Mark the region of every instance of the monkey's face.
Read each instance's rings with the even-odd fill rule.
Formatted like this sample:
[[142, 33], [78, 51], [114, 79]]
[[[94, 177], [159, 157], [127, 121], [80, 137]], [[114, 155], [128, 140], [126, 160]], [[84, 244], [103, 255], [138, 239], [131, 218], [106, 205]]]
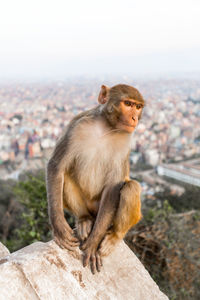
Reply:
[[118, 117], [118, 121], [116, 125], [116, 128], [123, 130], [129, 133], [132, 133], [137, 125], [139, 120], [140, 119], [143, 107], [143, 104], [140, 102], [136, 100], [128, 98], [123, 98], [119, 103], [118, 109], [119, 113]]
[[142, 110], [145, 104], [145, 102], [142, 96], [136, 88], [126, 85], [120, 84], [110, 88], [102, 85], [98, 100], [101, 105], [104, 105], [103, 110], [106, 118], [108, 122], [112, 128], [121, 130], [130, 133], [132, 133], [137, 125], [140, 118], [141, 118]]

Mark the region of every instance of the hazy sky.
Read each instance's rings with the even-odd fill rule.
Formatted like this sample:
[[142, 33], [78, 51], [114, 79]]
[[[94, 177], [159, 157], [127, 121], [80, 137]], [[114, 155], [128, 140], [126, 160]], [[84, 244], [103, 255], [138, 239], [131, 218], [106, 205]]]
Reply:
[[52, 77], [85, 74], [95, 75], [104, 73], [133, 74], [147, 73], [186, 72], [200, 71], [200, 0], [170, 0], [166, 1], [152, 0], [103, 0], [99, 1], [91, 0], [13, 0], [3, 0], [0, 7], [0, 78], [38, 77]]

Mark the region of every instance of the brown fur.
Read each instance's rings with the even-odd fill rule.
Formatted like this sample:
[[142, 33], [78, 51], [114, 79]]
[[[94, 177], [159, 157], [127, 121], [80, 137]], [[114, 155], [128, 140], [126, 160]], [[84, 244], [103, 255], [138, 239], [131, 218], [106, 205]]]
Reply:
[[[77, 229], [79, 238], [83, 243], [82, 248], [84, 252], [84, 264], [87, 265], [91, 260], [91, 268], [93, 272], [100, 269], [101, 263], [101, 256], [109, 254], [117, 242], [122, 239], [128, 230], [139, 221], [141, 217], [140, 192], [140, 187], [138, 183], [129, 179], [129, 165], [128, 160], [130, 148], [131, 133], [134, 129], [133, 126], [141, 115], [142, 109], [130, 108], [123, 103], [124, 99], [132, 99], [138, 103], [145, 104], [141, 95], [135, 88], [125, 85], [118, 85], [110, 88], [103, 86], [98, 99], [100, 105], [95, 108], [80, 114], [73, 119], [68, 126], [65, 132], [58, 142], [48, 163], [47, 170], [47, 191], [49, 210], [49, 215], [54, 235], [55, 240], [61, 247], [71, 250], [77, 245], [77, 239], [73, 234], [72, 230], [64, 218], [63, 208], [67, 208], [76, 218]], [[125, 122], [125, 125], [120, 122]]]

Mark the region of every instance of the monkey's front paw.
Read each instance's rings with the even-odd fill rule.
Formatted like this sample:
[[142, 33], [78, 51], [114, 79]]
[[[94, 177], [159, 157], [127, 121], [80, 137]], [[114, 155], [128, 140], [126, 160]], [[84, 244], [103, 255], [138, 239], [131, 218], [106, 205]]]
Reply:
[[73, 230], [69, 230], [65, 228], [60, 229], [62, 230], [54, 230], [54, 241], [63, 249], [65, 248], [69, 250], [74, 250], [75, 247], [79, 246], [79, 242], [77, 238], [74, 235], [74, 234]]
[[117, 238], [115, 234], [111, 232], [108, 232], [101, 243], [99, 250], [99, 252], [101, 256], [106, 256], [110, 254], [114, 249], [117, 244], [120, 240], [121, 239]]
[[78, 236], [82, 242], [86, 240], [90, 233], [92, 229], [93, 225], [93, 221], [90, 219], [82, 219], [78, 220], [76, 224], [77, 232]]
[[99, 252], [92, 248], [88, 248], [84, 251], [83, 258], [83, 266], [85, 267], [90, 263], [91, 272], [94, 274], [98, 271], [99, 273], [103, 263], [102, 265], [102, 260], [100, 255]]

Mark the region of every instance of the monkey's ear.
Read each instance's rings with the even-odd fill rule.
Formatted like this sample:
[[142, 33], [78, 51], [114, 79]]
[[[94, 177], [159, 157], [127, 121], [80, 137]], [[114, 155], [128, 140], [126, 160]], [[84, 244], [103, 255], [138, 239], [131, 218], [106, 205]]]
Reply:
[[108, 92], [110, 88], [104, 85], [102, 85], [101, 88], [98, 98], [98, 102], [101, 104], [103, 104], [107, 102], [108, 100]]

